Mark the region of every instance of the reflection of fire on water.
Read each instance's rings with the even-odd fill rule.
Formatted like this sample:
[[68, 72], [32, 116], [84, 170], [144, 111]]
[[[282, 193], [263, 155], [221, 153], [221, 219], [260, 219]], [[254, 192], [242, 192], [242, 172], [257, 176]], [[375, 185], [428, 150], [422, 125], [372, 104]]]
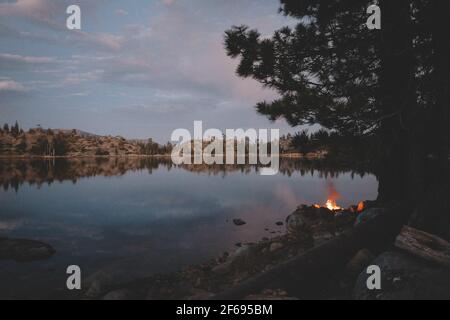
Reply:
[[[323, 207], [328, 209], [331, 211], [340, 211], [345, 209], [337, 204], [337, 200], [341, 198], [339, 193], [336, 189], [333, 183], [334, 182], [329, 181], [328, 186], [328, 198], [325, 204], [326, 205], [320, 206], [322, 205], [315, 204], [314, 207], [318, 208], [318, 209]], [[350, 211], [354, 212], [355, 211], [359, 213], [363, 211], [364, 211], [364, 202], [360, 202], [357, 207], [352, 207], [351, 206]]]

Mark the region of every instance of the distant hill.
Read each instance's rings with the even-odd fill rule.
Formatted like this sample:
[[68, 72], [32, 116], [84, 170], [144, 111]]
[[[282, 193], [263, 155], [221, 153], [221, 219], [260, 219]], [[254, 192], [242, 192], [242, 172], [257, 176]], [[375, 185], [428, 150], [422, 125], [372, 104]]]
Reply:
[[149, 140], [128, 140], [122, 137], [102, 136], [74, 129], [50, 129], [46, 130], [40, 128], [30, 129], [27, 133], [17, 127], [8, 127], [4, 126], [0, 131], [0, 156], [66, 156], [70, 157], [105, 156], [157, 155], [158, 154], [168, 154], [171, 146], [162, 146]]

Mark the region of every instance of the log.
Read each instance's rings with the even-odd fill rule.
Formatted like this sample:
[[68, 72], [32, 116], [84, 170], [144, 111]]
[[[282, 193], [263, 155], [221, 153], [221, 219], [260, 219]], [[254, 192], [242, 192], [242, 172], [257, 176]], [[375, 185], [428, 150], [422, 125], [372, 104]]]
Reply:
[[377, 255], [394, 244], [396, 238], [409, 216], [409, 210], [398, 207], [372, 219], [319, 246], [312, 249], [266, 272], [255, 276], [234, 287], [214, 296], [211, 300], [228, 300], [243, 299], [253, 294], [259, 293], [265, 289], [284, 289], [291, 295], [303, 299], [319, 299], [325, 296], [324, 292], [329, 288], [330, 283], [337, 274], [343, 270], [350, 259], [360, 250], [366, 248]]
[[419, 257], [428, 261], [433, 262], [446, 267], [450, 267], [450, 243], [436, 236], [408, 226], [404, 226], [396, 240], [395, 245], [398, 249], [404, 250], [413, 255]]

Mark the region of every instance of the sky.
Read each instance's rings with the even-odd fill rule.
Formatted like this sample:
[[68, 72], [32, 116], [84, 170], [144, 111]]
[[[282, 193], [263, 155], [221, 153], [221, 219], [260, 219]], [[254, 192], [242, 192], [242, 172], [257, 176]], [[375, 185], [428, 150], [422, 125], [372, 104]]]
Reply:
[[[102, 135], [119, 135], [129, 138], [153, 138], [159, 142], [168, 142], [174, 129], [185, 128], [192, 131], [195, 119], [203, 121], [204, 127], [221, 129], [278, 128], [284, 133], [294, 131], [282, 120], [272, 123], [264, 117], [257, 114], [254, 107], [257, 102], [276, 99], [277, 94], [251, 79], [241, 79], [235, 73], [237, 61], [227, 57], [223, 45], [224, 31], [235, 25], [245, 24], [258, 29], [263, 36], [271, 36], [276, 29], [296, 23], [278, 13], [279, 2], [275, 0], [127, 0], [0, 0], [0, 122], [18, 122], [26, 129], [40, 125], [45, 128], [74, 128]], [[66, 8], [74, 3], [80, 6], [82, 15], [82, 30], [67, 30], [66, 25]]]

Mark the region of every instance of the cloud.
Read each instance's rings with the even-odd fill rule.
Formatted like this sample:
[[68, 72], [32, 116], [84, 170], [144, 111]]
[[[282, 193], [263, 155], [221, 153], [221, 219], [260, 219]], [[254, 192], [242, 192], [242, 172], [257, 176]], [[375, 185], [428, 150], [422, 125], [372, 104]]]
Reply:
[[12, 2], [0, 3], [0, 15], [16, 16], [25, 17], [37, 20], [44, 21], [49, 21], [53, 13], [56, 9], [58, 5], [56, 1], [42, 0], [19, 0]]
[[128, 12], [125, 10], [121, 9], [117, 9], [115, 12], [116, 15], [119, 16], [124, 16], [128, 15]]
[[[270, 100], [276, 98], [276, 93], [271, 90], [265, 89], [257, 82], [251, 79], [242, 79], [237, 77], [235, 73], [237, 62], [228, 57], [223, 46], [224, 30], [232, 25], [233, 19], [223, 20], [216, 14], [222, 10], [236, 14], [234, 6], [221, 3], [213, 6], [204, 1], [193, 8], [188, 1], [176, 1], [177, 5], [168, 7], [150, 20], [148, 25], [130, 25], [125, 28], [122, 43], [121, 57], [116, 59], [109, 66], [105, 66], [105, 79], [135, 86], [147, 86], [164, 90], [183, 91], [187, 90], [200, 93], [205, 93], [229, 100], [236, 100], [248, 104], [253, 105], [260, 100]], [[279, 25], [279, 20], [275, 21], [268, 19], [266, 27], [276, 29]], [[263, 24], [257, 15], [256, 19], [258, 25]], [[174, 2], [165, 0], [166, 5]], [[249, 5], [248, 0], [243, 7]], [[130, 63], [130, 59], [136, 63]]]
[[0, 53], [0, 64], [3, 63], [27, 64], [46, 64], [51, 63], [56, 61], [57, 60], [51, 57], [42, 57], [28, 56], [24, 56], [13, 54], [4, 53]]
[[[12, 117], [59, 127], [68, 126], [99, 130], [105, 133], [119, 133], [126, 136], [143, 137], [151, 135], [166, 140], [174, 126], [189, 126], [192, 121], [200, 118], [214, 127], [249, 127], [270, 125], [266, 119], [256, 114], [253, 107], [257, 101], [274, 99], [277, 93], [266, 89], [253, 79], [241, 79], [235, 73], [237, 62], [226, 55], [223, 45], [224, 31], [233, 25], [244, 23], [261, 30], [264, 35], [288, 23], [288, 18], [277, 15], [277, 0], [232, 0], [222, 1], [200, 0], [172, 0], [138, 1], [125, 5], [116, 1], [98, 0], [78, 0], [83, 13], [83, 31], [65, 29], [65, 6], [74, 2], [70, 0], [0, 0], [0, 45], [0, 68], [4, 77], [1, 103], [6, 106], [5, 97], [9, 98], [8, 109]], [[42, 113], [29, 112], [37, 106], [48, 112]], [[125, 16], [110, 24], [109, 20], [117, 16]], [[41, 114], [47, 118], [40, 119]]]
[[[14, 1], [8, 1], [4, 3], [0, 3], [0, 16], [13, 16], [49, 27], [58, 29], [64, 25], [66, 16], [65, 13], [68, 6], [73, 4], [72, 0], [18, 0]], [[78, 0], [77, 4], [83, 7], [83, 13], [88, 13], [93, 9], [100, 5], [104, 4], [106, 0], [91, 1], [93, 0]]]
[[82, 31], [73, 30], [67, 38], [71, 44], [78, 46], [90, 47], [94, 46], [94, 49], [103, 49], [116, 51], [122, 48], [123, 42], [124, 40], [122, 36], [106, 33], [90, 33]]
[[[26, 38], [34, 40], [40, 40], [68, 45], [83, 46], [91, 46], [108, 50], [116, 50], [120, 48], [121, 38], [112, 34], [97, 32], [87, 32], [75, 30], [67, 34], [66, 21], [66, 10], [67, 6], [72, 5], [74, 1], [68, 0], [17, 0], [4, 3], [0, 3], [0, 16], [13, 17], [29, 23], [32, 23], [49, 30], [52, 34], [47, 34], [33, 30], [19, 31], [12, 28], [7, 28], [0, 25], [0, 35], [7, 37]], [[108, 2], [108, 0], [100, 0], [96, 1], [88, 0], [78, 0], [77, 4], [81, 6], [84, 19], [88, 19], [91, 16], [95, 17], [98, 8]]]
[[85, 72], [79, 73], [71, 73], [66, 76], [63, 82], [63, 85], [76, 85], [80, 84], [84, 82], [96, 81], [100, 79], [102, 77], [103, 71], [104, 70], [94, 70], [92, 71]]
[[21, 84], [15, 81], [11, 80], [0, 80], [0, 92], [21, 92], [25, 91], [25, 87]]

